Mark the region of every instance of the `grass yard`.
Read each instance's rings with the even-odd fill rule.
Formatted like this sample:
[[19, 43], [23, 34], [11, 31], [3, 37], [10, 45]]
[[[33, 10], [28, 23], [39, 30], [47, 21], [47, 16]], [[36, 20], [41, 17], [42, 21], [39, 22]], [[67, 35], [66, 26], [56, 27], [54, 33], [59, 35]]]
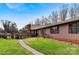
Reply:
[[45, 38], [29, 38], [24, 40], [26, 44], [27, 44], [33, 48], [47, 55], [74, 55], [79, 54], [79, 47], [75, 46], [73, 46], [69, 44], [55, 40], [53, 40]]
[[0, 38], [0, 55], [23, 55], [28, 54], [26, 55], [31, 54], [33, 54], [27, 50], [23, 49], [20, 45], [18, 41], [19, 40], [11, 39], [6, 39]]

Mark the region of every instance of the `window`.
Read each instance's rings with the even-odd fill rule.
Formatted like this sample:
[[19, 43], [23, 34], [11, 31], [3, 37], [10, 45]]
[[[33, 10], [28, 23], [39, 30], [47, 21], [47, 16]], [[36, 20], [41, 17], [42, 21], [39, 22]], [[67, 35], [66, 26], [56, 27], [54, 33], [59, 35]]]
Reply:
[[44, 35], [44, 29], [41, 29], [41, 34]]
[[51, 33], [59, 33], [59, 27], [57, 26], [53, 27], [51, 27], [50, 30]]
[[79, 33], [79, 23], [77, 23], [77, 33]]
[[75, 33], [73, 34], [79, 33], [79, 23], [76, 22], [76, 23], [69, 24], [69, 33]]

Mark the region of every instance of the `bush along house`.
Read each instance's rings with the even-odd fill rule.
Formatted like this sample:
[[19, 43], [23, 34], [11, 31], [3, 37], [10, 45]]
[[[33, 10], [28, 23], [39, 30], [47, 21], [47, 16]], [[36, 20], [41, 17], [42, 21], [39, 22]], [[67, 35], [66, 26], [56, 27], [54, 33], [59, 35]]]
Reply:
[[50, 38], [57, 39], [62, 41], [66, 41], [75, 43], [79, 43], [78, 39], [79, 41], [79, 18], [74, 18], [76, 19], [70, 19], [60, 22], [58, 22], [54, 24], [43, 26], [33, 25], [29, 25], [29, 29], [30, 27], [29, 33], [31, 37], [36, 37], [37, 36]]

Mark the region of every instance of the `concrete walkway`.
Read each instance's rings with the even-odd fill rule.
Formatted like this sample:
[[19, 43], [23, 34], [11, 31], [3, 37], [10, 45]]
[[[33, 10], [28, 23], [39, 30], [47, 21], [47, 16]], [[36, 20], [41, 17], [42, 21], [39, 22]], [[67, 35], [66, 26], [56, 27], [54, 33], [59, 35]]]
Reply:
[[31, 52], [35, 55], [44, 55], [44, 54], [37, 51], [29, 46], [22, 41], [24, 40], [19, 40], [20, 45], [24, 48]]

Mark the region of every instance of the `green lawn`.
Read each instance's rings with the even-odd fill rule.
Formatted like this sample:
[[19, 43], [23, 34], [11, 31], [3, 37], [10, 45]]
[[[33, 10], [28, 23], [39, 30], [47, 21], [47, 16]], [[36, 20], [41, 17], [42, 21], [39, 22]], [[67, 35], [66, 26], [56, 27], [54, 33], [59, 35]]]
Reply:
[[45, 38], [29, 38], [24, 40], [26, 44], [27, 44], [33, 48], [43, 53], [49, 55], [47, 54], [52, 55], [69, 55], [73, 54], [74, 55], [79, 54], [79, 47], [75, 46], [73, 46], [69, 44], [55, 40], [53, 40]]
[[27, 50], [23, 49], [20, 45], [18, 41], [19, 40], [11, 39], [6, 39], [0, 38], [0, 55], [23, 55], [28, 54], [26, 55], [31, 54], [33, 54]]

